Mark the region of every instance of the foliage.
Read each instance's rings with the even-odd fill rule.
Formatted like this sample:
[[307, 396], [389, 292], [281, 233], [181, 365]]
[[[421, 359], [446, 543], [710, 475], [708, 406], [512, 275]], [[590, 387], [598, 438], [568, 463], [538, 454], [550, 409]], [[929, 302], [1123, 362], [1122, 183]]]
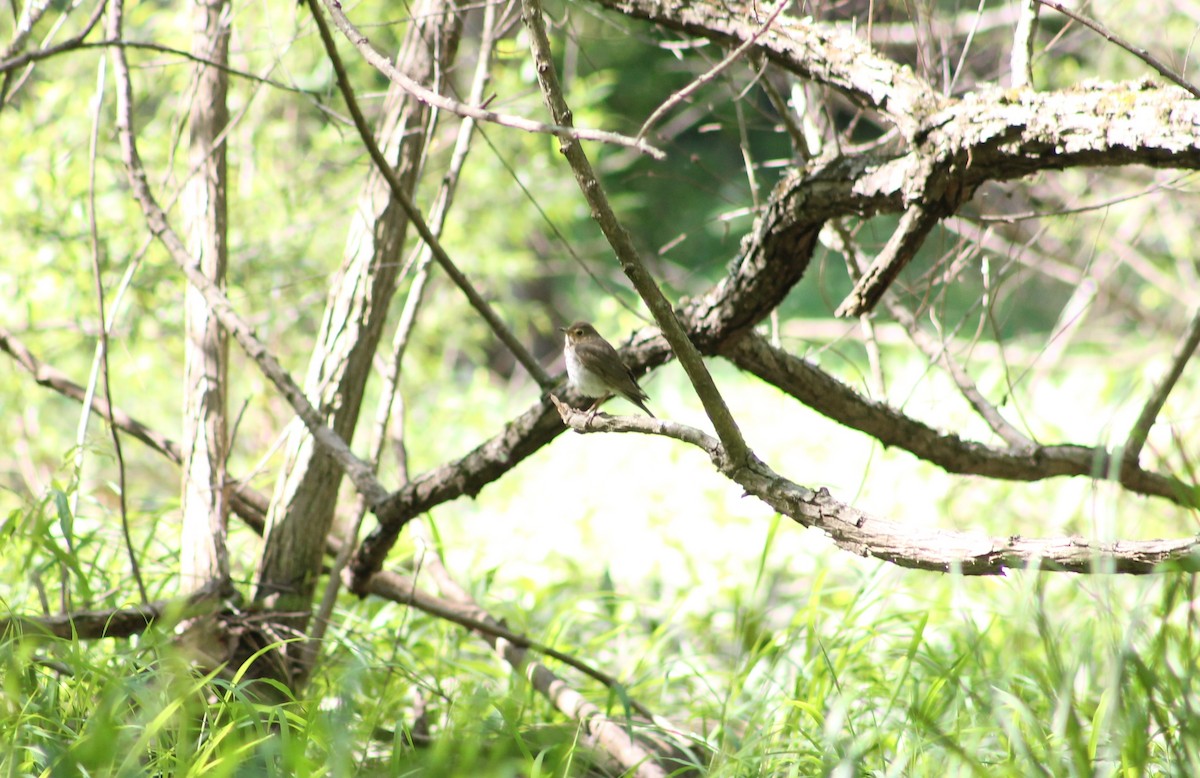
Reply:
[[[1147, 578], [1018, 572], [986, 580], [911, 571], [851, 556], [748, 499], [690, 450], [663, 437], [565, 434], [480, 494], [426, 514], [446, 562], [475, 598], [513, 629], [615, 675], [613, 690], [533, 652], [615, 721], [683, 738], [688, 751], [677, 764], [712, 775], [1200, 775], [1194, 578], [1171, 568]], [[208, 670], [175, 639], [176, 613], [130, 640], [60, 640], [14, 629], [0, 641], [0, 771], [7, 775], [619, 775], [588, 736], [467, 630], [416, 610], [342, 592], [313, 682], [300, 691], [275, 684], [283, 703], [264, 704], [246, 664]], [[1119, 448], [1194, 304], [1191, 179], [1177, 171], [1077, 169], [984, 187], [950, 225], [936, 227], [893, 290], [1031, 439]], [[185, 282], [133, 203], [110, 126], [114, 100], [107, 48], [51, 56], [0, 88], [0, 246], [1, 326], [79, 384], [89, 380], [99, 326], [90, 261], [97, 252], [115, 344], [110, 354], [114, 401], [160, 432], [178, 437]], [[368, 166], [304, 6], [234, 6], [228, 296], [293, 376], [303, 376], [338, 270], [349, 219]], [[736, 63], [664, 122], [661, 144], [680, 165], [667, 167], [622, 148], [589, 148], [617, 209], [672, 301], [702, 293], [724, 276], [763, 202], [787, 170], [804, 168], [763, 85], [823, 107], [795, 118], [825, 144], [886, 144], [883, 126], [842, 96], [752, 61]], [[1191, 533], [1196, 511], [1123, 493], [1110, 472], [1024, 484], [953, 476], [820, 416], [715, 360], [717, 382], [763, 462], [899, 522], [1003, 536], [1065, 534], [1098, 541]], [[558, 364], [556, 326], [584, 316], [615, 339], [641, 316], [551, 137], [482, 126], [442, 239], [449, 253], [546, 367]], [[128, 606], [136, 601], [118, 503], [117, 465], [102, 420], [78, 436], [79, 406], [6, 369], [0, 372], [0, 617]], [[458, 291], [436, 273], [404, 362], [405, 469], [415, 475], [462, 455], [524, 411], [540, 393]], [[826, 321], [853, 284], [843, 252], [826, 232], [803, 281], [776, 307], [771, 337], [844, 383], [934, 426], [987, 442], [993, 437], [950, 380], [900, 344], [898, 326], [881, 321], [862, 339], [857, 321]], [[578, 125], [634, 133], [655, 107], [726, 54], [676, 33], [576, 4], [548, 5], [559, 63]], [[142, 153], [173, 219], [188, 169], [186, 130], [194, 86], [191, 65], [180, 54], [131, 47]], [[133, 546], [153, 599], [179, 591], [179, 476], [157, 453], [133, 444], [123, 453]], [[235, 348], [229, 404], [237, 418], [229, 469], [269, 496], [280, 468], [279, 443], [295, 413]], [[950, 94], [986, 88], [1011, 39], [1011, 25], [995, 25], [972, 43], [878, 44]], [[1088, 77], [1141, 78], [1132, 58], [1045, 14], [1034, 80], [1044, 89], [1070, 89]], [[1195, 370], [1178, 384], [1149, 437], [1153, 466], [1195, 483]], [[545, 118], [521, 26], [502, 37], [490, 89], [495, 110]], [[191, 5], [130, 4], [127, 39], [187, 50]], [[668, 364], [646, 381], [656, 413], [687, 424], [707, 424], [677, 364]], [[442, 117], [414, 198], [427, 211], [446, 168], [458, 120]], [[380, 50], [393, 52], [409, 24], [394, 7], [370, 1], [354, 8]], [[264, 541], [238, 523], [229, 528], [235, 585], [252, 587]], [[882, 250], [900, 219], [891, 212], [842, 221], [866, 258]], [[388, 82], [341, 41], [339, 45], [372, 121]], [[1171, 7], [1156, 45], [1186, 52], [1195, 25]], [[422, 546], [406, 534], [388, 564], [422, 575]], [[902, 36], [910, 8], [881, 3], [876, 21]], [[1108, 23], [1136, 31], [1133, 3], [1116, 3]], [[650, 726], [628, 721], [632, 698], [664, 717]], [[830, 25], [862, 16], [841, 5], [817, 15]], [[385, 484], [402, 479], [391, 451], [378, 468]], [[0, 42], [12, 39], [16, 7], [0, 17]], [[940, 2], [929, 7], [939, 21], [963, 10]], [[372, 443], [364, 423], [352, 443], [360, 454]], [[338, 518], [352, 515], [354, 496], [344, 489]], [[377, 377], [367, 385], [367, 409], [380, 399]], [[412, 274], [389, 305], [399, 314]], [[461, 94], [469, 67], [448, 76]], [[1083, 298], [1087, 327], [1070, 311]]]
[[[764, 540], [757, 587], [732, 578], [712, 600], [682, 595], [667, 602], [620, 590], [586, 596], [589, 578], [562, 576], [553, 588], [515, 582], [490, 588], [496, 602], [521, 602], [520, 623], [533, 634], [620, 672], [630, 694], [694, 733], [693, 756], [710, 775], [869, 774], [885, 775], [1188, 774], [1200, 767], [1200, 738], [1191, 701], [1197, 698], [1192, 577], [1172, 574], [1140, 581], [1018, 573], [1003, 581], [916, 577], [894, 569], [825, 566], [802, 577], [779, 551], [777, 534]], [[4, 641], [4, 773], [8, 774], [335, 775], [583, 775], [591, 757], [578, 745], [581, 733], [558, 719], [529, 687], [458, 630], [429, 617], [347, 601], [339, 615], [347, 625], [309, 697], [278, 708], [255, 704], [233, 684], [196, 677], [162, 633], [151, 632], [135, 645], [33, 639]], [[433, 737], [431, 745], [411, 745], [413, 701], [421, 697]], [[619, 719], [620, 700], [593, 686], [588, 695]], [[703, 589], [713, 571], [695, 570], [691, 584]]]

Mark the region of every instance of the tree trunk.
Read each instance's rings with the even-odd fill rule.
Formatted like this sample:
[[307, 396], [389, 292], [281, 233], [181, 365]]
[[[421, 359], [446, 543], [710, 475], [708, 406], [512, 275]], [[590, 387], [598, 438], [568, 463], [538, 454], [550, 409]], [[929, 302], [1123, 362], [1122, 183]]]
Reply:
[[[185, 301], [184, 462], [182, 497], [183, 533], [181, 548], [181, 581], [185, 592], [192, 592], [211, 583], [223, 589], [229, 586], [229, 563], [225, 539], [229, 507], [226, 485], [227, 433], [227, 380], [228, 338], [200, 293], [189, 285]], [[196, 171], [186, 184], [184, 203], [192, 254], [202, 272], [219, 288], [224, 288], [227, 262], [226, 145], [219, 137], [230, 120], [226, 103], [228, 76], [219, 67], [198, 67], [190, 118], [190, 167]], [[194, 0], [194, 52], [203, 59], [222, 64], [227, 61], [229, 33], [226, 0]]]
[[[352, 440], [371, 363], [380, 340], [390, 300], [394, 294], [408, 221], [381, 175], [372, 168], [354, 210], [343, 262], [328, 297], [325, 316], [307, 375], [305, 390], [344, 441]], [[299, 614], [287, 623], [302, 630], [306, 623], [327, 535], [331, 527], [342, 473], [331, 458], [314, 446], [308, 431], [298, 427], [288, 442], [285, 463], [277, 483], [268, 522], [264, 551], [254, 598], [279, 611]], [[461, 29], [460, 8], [446, 0], [426, 0], [413, 9], [413, 18], [398, 57], [398, 67], [413, 80], [426, 85], [445, 72], [455, 55]], [[408, 193], [415, 189], [424, 157], [431, 114], [426, 106], [410, 98], [393, 83], [386, 99], [379, 137], [387, 157], [393, 160]]]

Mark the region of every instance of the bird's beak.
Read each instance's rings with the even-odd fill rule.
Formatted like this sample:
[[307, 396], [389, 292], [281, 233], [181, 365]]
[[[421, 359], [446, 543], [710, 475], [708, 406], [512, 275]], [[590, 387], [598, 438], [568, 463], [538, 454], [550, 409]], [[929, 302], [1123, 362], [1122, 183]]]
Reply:
[[568, 327], [564, 326], [562, 327], [558, 327], [557, 330], [564, 333], [567, 331]]

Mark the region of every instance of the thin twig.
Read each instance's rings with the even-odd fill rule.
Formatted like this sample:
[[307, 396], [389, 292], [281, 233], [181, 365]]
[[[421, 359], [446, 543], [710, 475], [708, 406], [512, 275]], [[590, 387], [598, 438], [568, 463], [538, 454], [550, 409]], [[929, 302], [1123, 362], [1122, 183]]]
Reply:
[[[639, 256], [628, 233], [618, 219], [581, 145], [575, 139], [563, 139], [560, 147], [595, 218], [627, 275], [651, 312], [664, 336], [689, 378], [728, 453], [739, 462], [749, 461], [751, 454], [738, 426], [695, 347], [688, 338], [673, 310]], [[554, 120], [564, 125], [570, 125], [571, 113], [559, 84], [539, 0], [522, 0], [526, 26], [530, 33], [530, 43], [543, 96]]]
[[[512, 115], [503, 114], [474, 107], [428, 89], [409, 78], [393, 65], [391, 61], [371, 45], [366, 36], [353, 25], [343, 11], [339, 0], [323, 0], [335, 25], [358, 50], [367, 61], [386, 77], [420, 102], [462, 116], [530, 132], [553, 135], [562, 138], [594, 141], [633, 148], [656, 159], [665, 159], [665, 153], [642, 140], [611, 132], [586, 129], [577, 129], [567, 125], [549, 125]], [[310, 3], [316, 20], [318, 12], [315, 4]], [[320, 19], [317, 26], [324, 27], [324, 22]]]
[[[938, 343], [921, 328], [911, 310], [900, 302], [891, 290], [886, 290], [882, 299], [890, 314], [901, 324], [912, 341], [932, 363], [940, 362], [970, 405], [987, 423], [994, 432], [1012, 448], [1022, 452], [1031, 450], [1035, 445], [1027, 437], [1006, 421], [999, 412], [982, 394], [967, 372], [952, 355], [946, 343]], [[857, 281], [861, 276], [863, 266], [856, 246], [839, 221], [835, 223], [835, 228], [843, 253], [847, 258], [853, 280]], [[860, 318], [869, 320], [869, 316], [865, 314]]]
[[[979, 4], [975, 13], [972, 25], [963, 44], [953, 75], [946, 86], [945, 91], [947, 95], [953, 94], [956, 82], [961, 74], [965, 72], [965, 64], [971, 49], [972, 42], [980, 24], [986, 0], [979, 0]], [[945, 38], [937, 38], [944, 48], [946, 42]], [[930, 25], [930, 33], [932, 34], [932, 25]]]
[[[159, 43], [127, 40], [105, 39], [93, 42], [77, 41], [68, 50], [101, 49], [119, 47], [138, 50], [144, 50], [173, 55], [201, 66], [219, 69], [229, 75], [251, 82], [273, 87], [280, 90], [319, 98], [322, 93], [318, 90], [311, 90], [291, 85], [235, 68], [227, 63], [219, 63], [191, 52]], [[46, 59], [64, 51], [61, 44], [51, 49], [38, 50], [5, 60], [0, 60], [0, 73], [20, 67], [26, 64]]]
[[1147, 399], [1137, 420], [1133, 426], [1125, 443], [1123, 456], [1125, 464], [1137, 463], [1150, 431], [1168, 396], [1180, 377], [1187, 363], [1200, 345], [1200, 306], [1196, 306], [1187, 333], [1183, 340], [1179, 341], [1172, 355], [1172, 365]]
[[646, 120], [635, 137], [639, 141], [645, 138], [650, 129], [666, 114], [680, 104], [705, 85], [713, 80], [748, 51], [769, 28], [774, 21], [792, 0], [780, 0], [768, 13], [767, 18], [755, 32], [713, 67], [673, 94], [656, 109], [652, 113]]
[[[102, 275], [101, 248], [95, 210], [95, 166], [101, 114], [103, 105], [105, 60], [101, 59], [99, 70], [92, 131], [89, 144], [88, 212], [94, 289], [97, 300], [97, 314], [100, 326], [97, 348], [97, 359], [100, 369], [100, 381], [108, 407], [114, 407], [109, 366], [109, 334], [116, 321], [116, 305], [111, 320], [105, 315], [105, 297]], [[127, 499], [126, 467], [118, 427], [110, 424], [109, 429], [112, 440], [118, 473], [118, 502], [121, 519], [122, 534], [133, 577], [136, 583], [143, 605], [149, 600], [130, 532]], [[91, 408], [90, 403], [83, 408], [81, 431], [86, 431], [87, 421]]]
[[[406, 192], [398, 176], [381, 151], [361, 110], [330, 30], [321, 13], [321, 0], [308, 0], [310, 9], [336, 76], [339, 88], [362, 142], [380, 173], [387, 182], [393, 196], [400, 205], [423, 240], [430, 248], [437, 262], [459, 288], [497, 336], [544, 390], [552, 388], [556, 383], [506, 326], [491, 306], [475, 289], [469, 280], [458, 268], [445, 251]], [[340, 16], [345, 19], [334, 0], [324, 0], [335, 20]], [[442, 101], [429, 100], [428, 104], [443, 108]], [[444, 108], [458, 113], [448, 106]]]
[[926, 203], [922, 192], [909, 204], [888, 241], [835, 312], [835, 317], [858, 316], [871, 311], [902, 270], [916, 255], [931, 230], [946, 213], [947, 203]]
[[1135, 46], [1109, 30], [1097, 21], [1081, 15], [1052, 0], [1036, 0], [1036, 2], [1049, 7], [1089, 28], [1111, 42], [1137, 57], [1174, 83], [1188, 91], [1196, 97], [1200, 99], [1200, 89], [1189, 82], [1181, 75], [1149, 53], [1146, 49]]
[[[879, 398], [886, 398], [886, 383], [883, 369], [881, 353], [871, 314], [861, 314], [859, 318], [870, 369], [876, 383], [875, 390]], [[865, 266], [857, 245], [842, 220], [838, 219], [831, 222], [832, 236], [838, 243], [833, 247], [843, 255], [851, 280], [856, 283], [861, 279]]]
[[[1109, 209], [1113, 206], [1138, 199], [1165, 189], [1169, 190], [1197, 176], [1196, 170], [1188, 170], [1169, 180], [1152, 183], [1133, 193], [1120, 195], [1101, 201], [1073, 207], [1059, 207], [1050, 209], [997, 214], [978, 214], [972, 215], [960, 214], [952, 219], [982, 223], [995, 223], [1014, 224], [1021, 221], [1047, 219], [1053, 217], [1078, 214]], [[950, 222], [949, 218], [942, 223]]]
[[633, 304], [625, 299], [624, 290], [619, 289], [595, 271], [579, 254], [558, 225], [553, 220], [510, 162], [492, 141], [487, 132], [482, 127], [479, 132], [480, 136], [493, 152], [495, 161], [502, 166], [557, 240], [563, 251], [567, 253], [579, 268], [606, 294], [632, 315], [644, 321], [649, 321], [644, 312], [635, 308]]
[[912, 341], [930, 361], [940, 363], [973, 409], [1008, 446], [1019, 452], [1029, 452], [1036, 446], [1029, 438], [1014, 427], [1001, 415], [996, 407], [985, 398], [963, 366], [951, 355], [947, 343], [940, 343], [932, 338], [921, 328], [912, 312], [897, 300], [894, 294], [888, 292], [883, 296], [883, 301], [889, 312], [904, 328]]
[[[800, 160], [807, 161], [813, 157], [805, 137], [803, 128], [797, 120], [783, 95], [781, 95], [770, 79], [769, 74], [764, 74], [761, 82], [763, 90], [779, 117], [791, 139], [794, 152]], [[765, 57], [760, 57], [762, 66], [768, 63]]]
[[[66, 397], [82, 402], [88, 401], [88, 392], [84, 387], [72, 381], [67, 375], [43, 362], [33, 355], [21, 340], [0, 326], [0, 351], [4, 351], [33, 376], [35, 383], [53, 390]], [[178, 444], [119, 409], [112, 410], [105, 399], [92, 397], [89, 402], [92, 409], [109, 423], [119, 427], [177, 464], [181, 462], [181, 454]]]
[[[23, 48], [33, 29], [53, 4], [50, 0], [29, 0], [21, 10], [20, 16], [16, 20], [16, 24], [11, 41], [0, 55], [0, 59], [10, 56], [15, 52]], [[14, 3], [12, 10], [16, 11]]]
[[[464, 613], [479, 625], [468, 627], [486, 638], [490, 630], [505, 629], [503, 624], [475, 602], [468, 592], [451, 575], [425, 526], [417, 521], [412, 529], [413, 536], [416, 540], [421, 551], [422, 571], [426, 571], [433, 580], [441, 596], [451, 602], [456, 612]], [[649, 722], [654, 722], [666, 733], [678, 733], [678, 727], [662, 717], [655, 715], [642, 704], [628, 695], [625, 686], [617, 679], [572, 656], [535, 644], [523, 635], [519, 637], [529, 642], [524, 647], [560, 660], [620, 695], [623, 702]], [[414, 595], [420, 595], [415, 579], [407, 590]], [[415, 607], [423, 609], [421, 605], [414, 603]]]

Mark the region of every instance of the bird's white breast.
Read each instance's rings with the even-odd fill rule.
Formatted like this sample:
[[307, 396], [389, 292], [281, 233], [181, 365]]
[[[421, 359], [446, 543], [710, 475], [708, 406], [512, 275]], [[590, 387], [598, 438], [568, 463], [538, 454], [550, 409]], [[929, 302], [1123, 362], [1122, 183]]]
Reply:
[[588, 397], [602, 397], [610, 392], [609, 387], [591, 371], [586, 368], [576, 355], [574, 349], [565, 349], [565, 356], [566, 367], [570, 386], [581, 394]]

